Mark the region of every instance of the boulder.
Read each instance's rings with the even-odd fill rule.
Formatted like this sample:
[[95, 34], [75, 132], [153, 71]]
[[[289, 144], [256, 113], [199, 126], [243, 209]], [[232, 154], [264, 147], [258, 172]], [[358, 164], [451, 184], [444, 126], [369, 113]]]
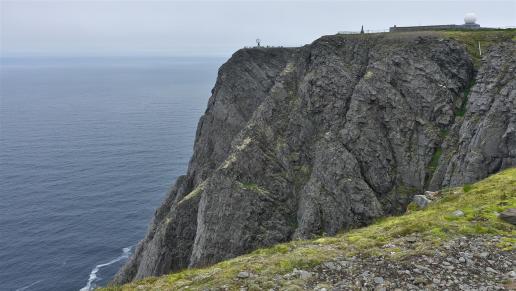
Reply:
[[433, 200], [437, 199], [440, 194], [440, 192], [436, 191], [425, 191], [424, 195], [428, 198], [428, 199]]
[[514, 225], [516, 225], [516, 208], [510, 208], [500, 213], [499, 218], [505, 221]]
[[413, 201], [418, 207], [423, 209], [427, 207], [431, 202], [425, 195], [415, 195], [413, 199]]
[[237, 276], [238, 278], [243, 279], [250, 277], [250, 276], [249, 272], [241, 271], [243, 272], [239, 272]]
[[457, 210], [453, 212], [453, 216], [457, 217], [461, 217], [464, 216], [464, 212], [460, 210]]

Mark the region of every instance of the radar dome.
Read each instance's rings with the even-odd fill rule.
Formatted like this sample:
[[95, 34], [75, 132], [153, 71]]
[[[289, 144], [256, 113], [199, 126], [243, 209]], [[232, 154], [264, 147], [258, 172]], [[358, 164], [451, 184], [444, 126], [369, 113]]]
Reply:
[[475, 24], [476, 20], [476, 16], [475, 13], [467, 13], [464, 18], [465, 25], [466, 24]]

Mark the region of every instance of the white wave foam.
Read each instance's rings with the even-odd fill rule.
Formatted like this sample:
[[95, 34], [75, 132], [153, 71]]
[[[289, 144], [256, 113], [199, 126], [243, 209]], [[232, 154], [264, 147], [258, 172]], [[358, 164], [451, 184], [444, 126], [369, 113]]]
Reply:
[[100, 264], [95, 266], [90, 273], [86, 286], [85, 286], [79, 290], [81, 291], [89, 291], [96, 287], [94, 283], [97, 279], [97, 274], [100, 269], [120, 261], [128, 258], [129, 257], [132, 246], [121, 249], [123, 250], [123, 254], [120, 256], [106, 263]]
[[39, 280], [37, 281], [36, 281], [26, 286], [16, 289], [16, 291], [22, 291], [26, 290], [31, 287], [45, 280]]

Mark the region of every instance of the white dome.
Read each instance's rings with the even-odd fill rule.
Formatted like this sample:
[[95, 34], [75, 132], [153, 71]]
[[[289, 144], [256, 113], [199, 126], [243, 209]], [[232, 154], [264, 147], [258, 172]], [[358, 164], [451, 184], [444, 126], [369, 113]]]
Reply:
[[467, 24], [475, 24], [476, 20], [476, 16], [475, 13], [467, 13], [464, 18], [464, 22]]

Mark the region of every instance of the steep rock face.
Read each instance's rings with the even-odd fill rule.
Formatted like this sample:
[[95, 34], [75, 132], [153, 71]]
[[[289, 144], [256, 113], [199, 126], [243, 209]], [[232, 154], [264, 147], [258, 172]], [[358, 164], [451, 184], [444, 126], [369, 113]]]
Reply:
[[[468, 111], [462, 120], [456, 117], [464, 98], [464, 91], [474, 76], [473, 65], [464, 48], [456, 42], [432, 36], [421, 37], [410, 34], [385, 34], [381, 35], [326, 36], [303, 48], [247, 49], [238, 51], [221, 69], [206, 112], [199, 123], [193, 156], [187, 174], [179, 178], [163, 204], [157, 211], [146, 238], [137, 246], [135, 253], [114, 279], [114, 283], [122, 283], [152, 275], [158, 275], [186, 267], [202, 266], [245, 253], [256, 248], [324, 233], [333, 234], [340, 230], [367, 224], [377, 217], [402, 211], [412, 195], [431, 185], [447, 185], [480, 178], [500, 168], [515, 164], [514, 155], [514, 61], [506, 61], [514, 51], [509, 44], [494, 49], [486, 58], [478, 76], [482, 81], [478, 81], [468, 102]], [[435, 175], [430, 165], [437, 151], [447, 152], [454, 139], [460, 140], [460, 148], [453, 154], [442, 154]], [[499, 159], [499, 165], [479, 171], [477, 164]], [[504, 78], [495, 77], [496, 69], [506, 65]], [[472, 151], [479, 147], [486, 149], [480, 160]], [[482, 142], [487, 137], [497, 138], [501, 145]], [[470, 165], [463, 172], [453, 165], [466, 162]], [[478, 146], [469, 141], [475, 135], [480, 136]], [[481, 92], [490, 92], [491, 101], [485, 101]], [[482, 128], [489, 123], [497, 130]], [[485, 114], [492, 109], [492, 118]], [[501, 101], [498, 92], [506, 97]]]
[[467, 110], [463, 119], [457, 121], [449, 138], [445, 141], [443, 149], [444, 154], [439, 161], [439, 165], [431, 183], [432, 187], [436, 189], [445, 186], [451, 186], [474, 182], [485, 177], [490, 174], [505, 168], [516, 165], [516, 51], [514, 43], [503, 43], [492, 48], [483, 60], [467, 103]]
[[201, 185], [203, 181], [227, 155], [234, 137], [245, 125], [258, 105], [265, 99], [274, 83], [276, 76], [283, 70], [287, 61], [296, 50], [289, 50], [273, 48], [266, 50], [241, 50], [235, 53], [230, 60], [219, 69], [219, 74], [205, 113], [200, 119], [197, 130], [193, 156], [190, 163], [187, 175], [180, 176], [162, 204], [156, 211], [153, 221], [145, 238], [136, 246], [134, 254], [113, 279], [113, 283], [123, 283], [131, 280], [164, 273], [188, 267], [197, 228], [197, 216]]

